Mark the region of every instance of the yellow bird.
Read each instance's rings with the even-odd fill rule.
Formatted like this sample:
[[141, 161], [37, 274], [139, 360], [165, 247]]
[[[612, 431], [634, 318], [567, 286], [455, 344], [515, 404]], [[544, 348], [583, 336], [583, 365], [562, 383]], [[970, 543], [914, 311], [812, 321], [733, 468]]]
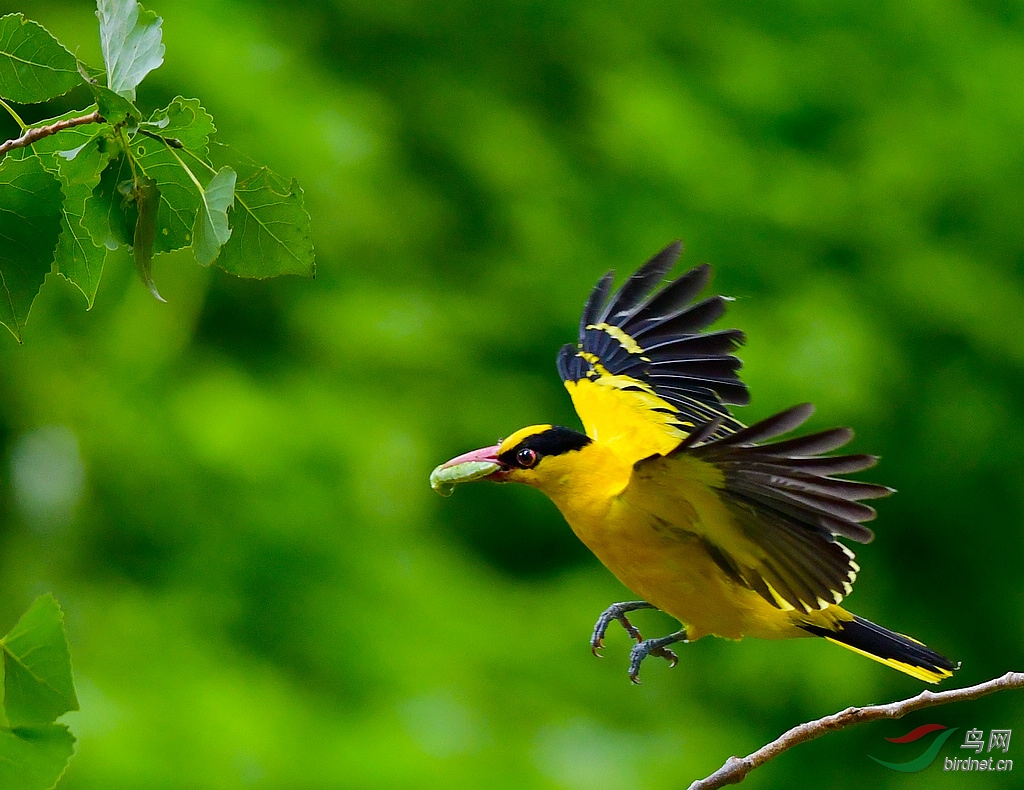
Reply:
[[[860, 501], [892, 494], [889, 487], [838, 477], [874, 466], [878, 458], [868, 455], [827, 455], [852, 439], [851, 429], [838, 428], [779, 441], [813, 413], [811, 404], [798, 405], [747, 428], [732, 415], [725, 404], [747, 404], [748, 392], [736, 373], [742, 363], [731, 353], [745, 341], [740, 330], [702, 331], [724, 314], [726, 299], [720, 295], [696, 301], [711, 276], [708, 264], [697, 266], [658, 289], [682, 251], [678, 241], [654, 256], [609, 298], [614, 273], [607, 273], [592, 291], [580, 322], [578, 343], [562, 347], [557, 366], [586, 433], [551, 425], [526, 426], [496, 445], [464, 454], [434, 469], [430, 485], [444, 496], [458, 483], [481, 479], [519, 482], [538, 488], [554, 502], [578, 537], [619, 580], [643, 600], [613, 604], [599, 617], [590, 642], [596, 654], [609, 624], [616, 619], [637, 642], [630, 654], [629, 677], [637, 683], [640, 664], [650, 654], [678, 661], [668, 646], [711, 634], [728, 639], [822, 637], [929, 683], [951, 676], [954, 664], [918, 641], [854, 615], [839, 605], [851, 591], [859, 568], [852, 553], [838, 538], [867, 543], [874, 534], [861, 523], [876, 517], [875, 510]], [[666, 637], [643, 640], [626, 615], [633, 610], [656, 608], [681, 621], [682, 628]]]

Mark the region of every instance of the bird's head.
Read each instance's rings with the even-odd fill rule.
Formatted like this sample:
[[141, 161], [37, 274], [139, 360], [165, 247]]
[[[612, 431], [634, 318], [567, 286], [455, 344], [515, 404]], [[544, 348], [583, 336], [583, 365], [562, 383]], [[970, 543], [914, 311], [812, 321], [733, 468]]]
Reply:
[[482, 479], [504, 482], [508, 481], [524, 483], [546, 491], [571, 472], [574, 454], [591, 443], [591, 439], [581, 433], [564, 427], [548, 425], [534, 425], [519, 430], [495, 446], [483, 448], [456, 457], [434, 469], [430, 478], [431, 487], [442, 496], [451, 495], [455, 484]]

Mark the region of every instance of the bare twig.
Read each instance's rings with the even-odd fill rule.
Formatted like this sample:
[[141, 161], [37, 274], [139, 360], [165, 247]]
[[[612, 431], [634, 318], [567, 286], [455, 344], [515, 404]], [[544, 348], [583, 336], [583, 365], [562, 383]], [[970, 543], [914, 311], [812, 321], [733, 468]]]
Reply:
[[815, 739], [832, 730], [842, 729], [850, 725], [882, 719], [897, 719], [915, 711], [949, 703], [976, 699], [994, 692], [1009, 689], [1024, 689], [1024, 672], [1009, 672], [1002, 676], [974, 686], [937, 692], [926, 690], [914, 697], [892, 703], [859, 708], [851, 707], [838, 713], [796, 726], [772, 742], [743, 758], [730, 757], [720, 769], [707, 777], [692, 783], [688, 790], [711, 790], [742, 781], [748, 773], [796, 745]]
[[69, 128], [85, 124], [102, 122], [104, 120], [97, 109], [91, 113], [84, 116], [62, 120], [46, 126], [31, 128], [26, 129], [20, 137], [8, 140], [0, 144], [0, 156], [13, 149], [28, 146], [43, 138]]

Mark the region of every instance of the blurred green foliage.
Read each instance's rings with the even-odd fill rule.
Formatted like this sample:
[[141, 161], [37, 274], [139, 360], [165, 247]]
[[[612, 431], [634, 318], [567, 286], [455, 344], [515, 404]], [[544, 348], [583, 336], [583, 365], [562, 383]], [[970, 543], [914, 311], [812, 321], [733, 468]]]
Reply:
[[[862, 570], [850, 608], [963, 661], [959, 685], [1024, 666], [1024, 433], [1016, 426], [1024, 405], [1024, 10], [1022, 2], [640, 3], [176, 2], [152, 2], [165, 21], [166, 64], [139, 91], [143, 108], [161, 107], [177, 94], [199, 97], [237, 147], [304, 185], [318, 254], [318, 279], [247, 282], [158, 255], [153, 269], [169, 305], [157, 304], [135, 279], [130, 260], [110, 261], [90, 314], [70, 285], [50, 275], [20, 346], [0, 342], [0, 621], [13, 622], [37, 593], [52, 589], [65, 607], [81, 711], [65, 717], [80, 740], [62, 787], [403, 787], [614, 788], [641, 783], [680, 788], [801, 721], [845, 707], [917, 693], [920, 683], [819, 640], [732, 643], [708, 638], [683, 648], [677, 669], [651, 663], [639, 689], [626, 681], [626, 636], [613, 632], [603, 661], [591, 657], [586, 638], [599, 611], [629, 595], [579, 546], [554, 509], [537, 492], [479, 484], [441, 501], [426, 486], [433, 465], [531, 422], [576, 423], [552, 364], [596, 278], [610, 267], [625, 275], [674, 237], [686, 241], [685, 263], [713, 262], [718, 290], [738, 297], [726, 320], [748, 332], [745, 375], [754, 395], [745, 422], [806, 399], [820, 407], [813, 426], [856, 425], [855, 450], [884, 456], [869, 477], [901, 491], [881, 504], [875, 543], [858, 549]], [[911, 759], [883, 740], [923, 723], [1024, 730], [1020, 695], [1007, 694], [831, 735], [752, 773], [748, 788], [786, 786], [813, 776], [816, 787], [958, 788], [964, 779], [933, 766], [920, 774], [895, 774], [867, 758]], [[91, 4], [32, 1], [16, 6], [87, 60], [99, 62]], [[668, 632], [673, 623], [654, 612], [636, 617], [645, 634]], [[1013, 784], [997, 774], [971, 776], [972, 787], [1008, 788]], [[67, 109], [53, 101], [39, 117]]]

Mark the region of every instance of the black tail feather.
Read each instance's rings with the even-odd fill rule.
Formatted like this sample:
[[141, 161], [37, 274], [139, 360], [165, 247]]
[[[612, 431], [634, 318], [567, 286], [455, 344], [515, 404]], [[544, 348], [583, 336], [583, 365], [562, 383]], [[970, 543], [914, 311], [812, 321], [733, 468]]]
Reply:
[[839, 631], [812, 625], [800, 625], [807, 632], [827, 639], [922, 680], [933, 683], [950, 676], [956, 667], [950, 660], [910, 637], [894, 632], [853, 614], [853, 620], [841, 622]]

